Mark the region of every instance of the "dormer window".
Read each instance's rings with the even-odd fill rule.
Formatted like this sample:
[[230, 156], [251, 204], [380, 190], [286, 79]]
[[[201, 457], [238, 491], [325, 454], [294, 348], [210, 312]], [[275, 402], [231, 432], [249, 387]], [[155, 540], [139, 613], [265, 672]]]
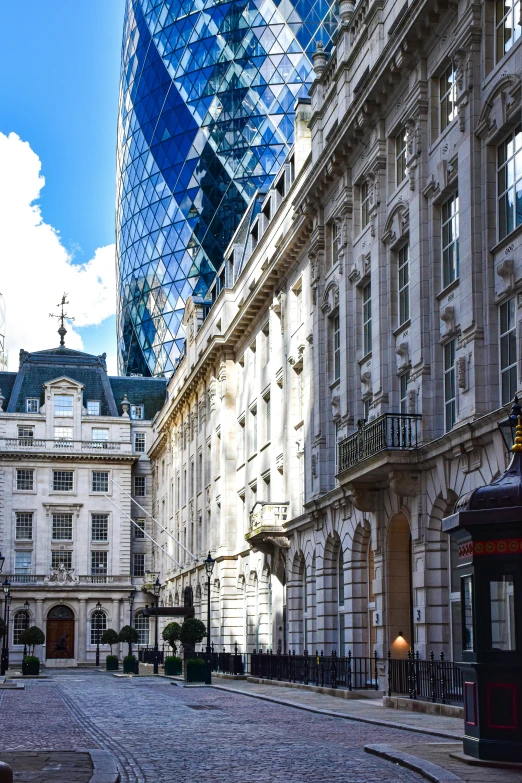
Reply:
[[142, 404], [130, 405], [130, 415], [132, 419], [143, 420], [144, 418], [144, 405]]
[[88, 415], [96, 416], [100, 416], [100, 401], [96, 400], [87, 400], [87, 411]]
[[26, 398], [26, 412], [29, 413], [38, 413], [39, 411], [39, 402], [38, 398]]
[[64, 417], [73, 417], [73, 395], [56, 395], [54, 398], [54, 410], [55, 416]]

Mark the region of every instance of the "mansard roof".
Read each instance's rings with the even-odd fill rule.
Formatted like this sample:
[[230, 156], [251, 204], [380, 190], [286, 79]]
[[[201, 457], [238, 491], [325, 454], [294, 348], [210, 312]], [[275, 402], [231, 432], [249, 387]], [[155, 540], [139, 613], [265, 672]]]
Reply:
[[100, 414], [104, 416], [120, 416], [122, 412], [121, 404], [125, 393], [130, 403], [145, 404], [145, 418], [152, 419], [162, 406], [166, 397], [166, 378], [120, 377], [109, 377], [106, 368], [106, 354], [96, 356], [61, 346], [55, 348], [34, 352], [20, 351], [20, 367], [17, 373], [0, 372], [0, 388], [5, 399], [3, 409], [9, 413], [22, 413], [26, 411], [26, 398], [39, 398], [40, 406], [44, 404], [44, 384], [65, 376], [83, 385], [83, 401], [85, 406], [88, 400], [100, 400]]

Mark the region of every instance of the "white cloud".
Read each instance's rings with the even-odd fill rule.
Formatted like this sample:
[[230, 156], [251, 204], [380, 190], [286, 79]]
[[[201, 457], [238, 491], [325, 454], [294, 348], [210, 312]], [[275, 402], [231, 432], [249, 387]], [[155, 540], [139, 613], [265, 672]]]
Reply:
[[[109, 245], [97, 249], [92, 259], [84, 264], [72, 264], [72, 254], [62, 245], [58, 231], [43, 220], [37, 200], [46, 181], [41, 173], [41, 161], [29, 145], [13, 133], [6, 136], [0, 132], [0, 291], [4, 296], [7, 315], [6, 346], [9, 352], [9, 370], [18, 368], [18, 352], [20, 348], [31, 351], [46, 349], [58, 344], [56, 319], [49, 318], [49, 312], [57, 312], [56, 304], [66, 291], [70, 304], [68, 309], [75, 318], [75, 325], [80, 327], [99, 324], [115, 312], [115, 245]], [[69, 347], [83, 350], [82, 338], [69, 323], [66, 343]]]

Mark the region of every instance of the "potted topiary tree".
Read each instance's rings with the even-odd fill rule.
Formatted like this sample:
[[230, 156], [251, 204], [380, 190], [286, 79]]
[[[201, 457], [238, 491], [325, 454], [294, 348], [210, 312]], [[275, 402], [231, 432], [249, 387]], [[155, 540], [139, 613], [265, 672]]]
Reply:
[[195, 618], [186, 618], [181, 627], [180, 636], [180, 640], [184, 648], [185, 670], [185, 682], [204, 682], [205, 678], [204, 660], [194, 657], [195, 645], [201, 642], [207, 635], [206, 627], [202, 621]]
[[24, 656], [22, 664], [22, 675], [39, 675], [40, 671], [40, 659], [34, 655], [34, 650], [35, 646], [44, 644], [45, 640], [45, 635], [43, 631], [36, 626], [31, 626], [23, 631], [20, 636], [20, 642], [30, 648], [32, 648], [32, 654]]
[[107, 671], [118, 671], [118, 657], [112, 654], [112, 647], [119, 642], [119, 635], [114, 629], [106, 629], [101, 636], [101, 644], [110, 646], [111, 654], [106, 656], [106, 667]]
[[129, 647], [128, 655], [124, 657], [123, 666], [123, 673], [138, 673], [137, 657], [131, 654], [131, 644], [137, 644], [139, 640], [139, 635], [137, 630], [133, 626], [127, 625], [120, 630], [118, 637], [119, 642], [127, 643]]
[[180, 640], [181, 626], [176, 622], [172, 622], [166, 625], [162, 633], [162, 637], [169, 645], [172, 648], [174, 655], [165, 657], [165, 675], [170, 676], [180, 675], [182, 672], [182, 662], [181, 658], [176, 656], [175, 654], [177, 650], [176, 642]]

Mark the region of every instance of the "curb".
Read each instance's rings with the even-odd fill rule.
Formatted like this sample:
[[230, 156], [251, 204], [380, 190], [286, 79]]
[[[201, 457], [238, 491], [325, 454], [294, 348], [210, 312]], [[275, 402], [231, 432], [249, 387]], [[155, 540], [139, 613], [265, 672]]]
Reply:
[[365, 745], [363, 751], [400, 765], [417, 773], [433, 783], [463, 783], [462, 779], [446, 769], [426, 760], [417, 757], [397, 750], [385, 744]]
[[252, 693], [222, 685], [212, 685], [213, 688], [245, 696], [252, 698], [256, 698], [285, 706], [331, 717], [339, 718], [406, 731], [458, 741], [464, 738], [460, 735], [435, 729], [423, 728], [406, 724], [351, 715], [295, 703], [270, 696]]
[[328, 687], [315, 685], [312, 683], [307, 684], [273, 680], [245, 675], [244, 679], [253, 684], [269, 685], [273, 687], [284, 687], [312, 692], [316, 692], [321, 694], [348, 700], [352, 699], [357, 700], [365, 699], [372, 700], [384, 699], [386, 691], [380, 690], [354, 690], [336, 689]]
[[78, 752], [85, 752], [90, 754], [93, 765], [93, 773], [89, 783], [119, 783], [121, 779], [116, 762], [112, 754], [104, 750], [99, 750], [89, 749]]

